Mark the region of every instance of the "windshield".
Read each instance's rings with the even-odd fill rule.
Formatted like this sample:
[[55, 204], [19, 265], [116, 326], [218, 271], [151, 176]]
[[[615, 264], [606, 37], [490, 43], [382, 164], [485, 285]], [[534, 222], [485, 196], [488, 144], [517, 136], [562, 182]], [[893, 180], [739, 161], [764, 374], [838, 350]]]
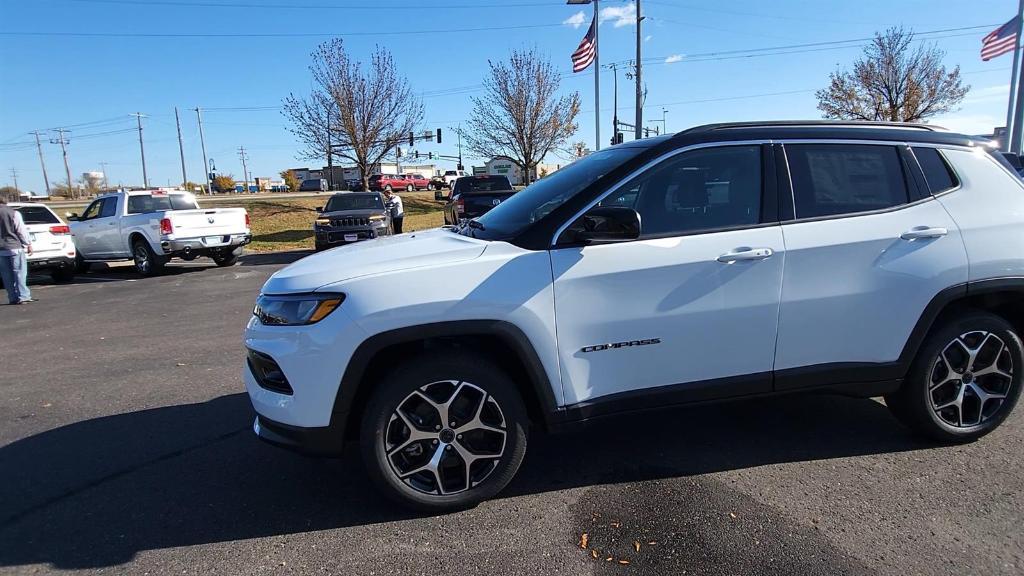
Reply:
[[491, 191], [512, 191], [513, 189], [507, 178], [502, 176], [496, 177], [493, 176], [489, 177], [465, 177], [461, 178], [456, 181], [456, 193], [490, 192]]
[[328, 201], [324, 211], [328, 212], [354, 210], [365, 210], [376, 209], [383, 210], [383, 205], [379, 195], [375, 194], [346, 194], [334, 196]]
[[60, 220], [47, 208], [38, 206], [23, 206], [15, 209], [22, 214], [24, 224], [59, 224]]
[[478, 218], [478, 225], [469, 231], [482, 229], [487, 231], [486, 238], [506, 237], [518, 234], [531, 224], [541, 219], [604, 175], [645, 150], [643, 146], [613, 148], [593, 153], [533, 183]]

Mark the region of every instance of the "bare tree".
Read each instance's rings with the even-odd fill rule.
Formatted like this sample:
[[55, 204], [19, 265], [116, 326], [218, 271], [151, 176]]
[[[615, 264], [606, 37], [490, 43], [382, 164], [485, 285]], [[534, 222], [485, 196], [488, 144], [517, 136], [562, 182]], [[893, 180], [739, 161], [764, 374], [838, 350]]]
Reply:
[[874, 40], [865, 50], [862, 58], [854, 63], [852, 71], [837, 70], [831, 74], [829, 87], [817, 92], [818, 106], [825, 118], [906, 122], [924, 121], [934, 116], [955, 110], [971, 88], [961, 84], [959, 65], [948, 71], [942, 62], [946, 52], [932, 45], [922, 44], [913, 48], [914, 33], [902, 28], [890, 28], [884, 34], [876, 33]]
[[351, 59], [344, 48], [342, 39], [334, 39], [320, 45], [312, 54], [313, 62], [309, 67], [315, 86], [308, 97], [289, 96], [284, 101], [284, 113], [292, 122], [292, 131], [306, 147], [304, 158], [338, 158], [347, 160], [357, 165], [366, 188], [371, 170], [421, 123], [423, 118], [423, 104], [414, 95], [407, 79], [398, 73], [391, 55], [385, 48], [377, 47], [366, 70], [361, 62]]
[[578, 129], [574, 121], [580, 109], [579, 93], [559, 96], [560, 74], [550, 62], [533, 49], [513, 51], [508, 61], [497, 62], [489, 61], [490, 73], [484, 80], [485, 96], [472, 98], [474, 107], [466, 130], [459, 130], [470, 150], [480, 157], [506, 156], [521, 169], [527, 184], [533, 177], [533, 171], [546, 154], [562, 146]]

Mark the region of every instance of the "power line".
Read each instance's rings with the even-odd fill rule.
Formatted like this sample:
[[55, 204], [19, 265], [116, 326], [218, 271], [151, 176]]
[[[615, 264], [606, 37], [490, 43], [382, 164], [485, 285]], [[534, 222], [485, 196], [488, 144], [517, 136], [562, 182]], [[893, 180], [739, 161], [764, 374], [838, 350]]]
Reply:
[[264, 38], [372, 36], [396, 35], [400, 36], [419, 35], [431, 35], [488, 31], [500, 31], [545, 28], [559, 27], [563, 24], [534, 24], [497, 27], [456, 28], [441, 30], [428, 30], [394, 31], [384, 30], [378, 31], [299, 33], [147, 33], [73, 32], [31, 31], [0, 31], [0, 36], [16, 37], [70, 37], [139, 38]]

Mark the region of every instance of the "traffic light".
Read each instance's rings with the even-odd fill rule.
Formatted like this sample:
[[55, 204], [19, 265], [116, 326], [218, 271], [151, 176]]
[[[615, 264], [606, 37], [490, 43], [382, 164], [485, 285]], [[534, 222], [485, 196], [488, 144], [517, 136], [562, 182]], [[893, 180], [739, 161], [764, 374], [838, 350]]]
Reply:
[[442, 131], [440, 128], [436, 129], [436, 140], [439, 145], [442, 141]]
[[612, 145], [621, 144], [622, 144], [624, 140], [624, 136], [622, 132], [616, 132], [613, 137], [612, 140]]
[[434, 154], [433, 152], [429, 152], [428, 155], [428, 159], [433, 160], [434, 158]]
[[417, 149], [414, 153], [414, 157], [417, 159], [419, 159], [420, 155], [419, 151]]
[[414, 132], [410, 131], [409, 136], [409, 146], [410, 148], [414, 146], [415, 135]]

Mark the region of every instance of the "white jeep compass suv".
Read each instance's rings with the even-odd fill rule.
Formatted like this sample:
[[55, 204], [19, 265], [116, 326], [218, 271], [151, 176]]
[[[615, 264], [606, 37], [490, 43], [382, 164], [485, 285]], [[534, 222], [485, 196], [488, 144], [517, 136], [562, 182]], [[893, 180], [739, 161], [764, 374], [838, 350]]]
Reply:
[[525, 454], [530, 426], [550, 429], [600, 416], [696, 402], [820, 390], [865, 397], [883, 396], [896, 417], [916, 431], [945, 442], [973, 441], [999, 426], [1020, 396], [1024, 363], [1024, 185], [1005, 163], [971, 138], [925, 126], [810, 121], [706, 125], [673, 135], [626, 143], [591, 154], [535, 183], [458, 230], [440, 229], [372, 240], [310, 256], [274, 274], [264, 286], [245, 334], [248, 358], [243, 377], [257, 414], [254, 430], [264, 441], [310, 452], [337, 455], [345, 439], [358, 439], [371, 476], [388, 495], [421, 510], [464, 508], [494, 495], [512, 479]]

